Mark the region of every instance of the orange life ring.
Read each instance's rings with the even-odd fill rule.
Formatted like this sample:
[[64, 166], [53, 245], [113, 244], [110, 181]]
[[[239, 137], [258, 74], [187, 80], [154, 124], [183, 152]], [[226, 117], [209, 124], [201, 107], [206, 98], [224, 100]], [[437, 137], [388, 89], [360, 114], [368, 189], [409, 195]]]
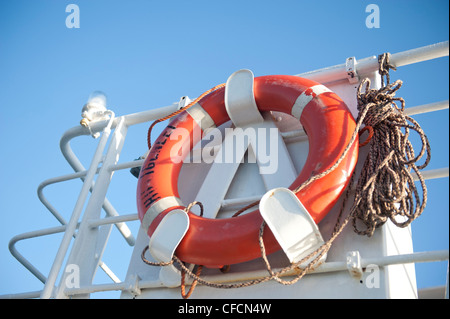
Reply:
[[[341, 155], [350, 141], [356, 125], [353, 117], [345, 103], [334, 93], [324, 86], [314, 81], [294, 76], [278, 75], [255, 77], [254, 82], [254, 95], [259, 111], [275, 111], [287, 113], [299, 119], [309, 138], [309, 153], [305, 164], [300, 174], [289, 188], [293, 190], [304, 182], [313, 174], [320, 173], [332, 166]], [[193, 130], [199, 126], [203, 131], [209, 127], [218, 126], [230, 120], [225, 107], [224, 98], [225, 89], [223, 87], [205, 96], [194, 105], [174, 118], [154, 143], [141, 169], [138, 181], [137, 194], [138, 215], [150, 238], [163, 217], [172, 210], [185, 208], [179, 197], [177, 182], [182, 163], [174, 163], [170, 156], [172, 147], [187, 150], [182, 156], [186, 156], [198, 141], [198, 134], [193, 134]], [[174, 253], [185, 262], [215, 268], [256, 259], [261, 256], [258, 240], [259, 229], [263, 220], [258, 210], [237, 217], [222, 219], [210, 219], [201, 217], [191, 212], [188, 212], [190, 227]], [[355, 167], [358, 155], [358, 141], [356, 141], [338, 167], [326, 176], [311, 183], [296, 194], [316, 223], [320, 222], [334, 205], [348, 183]], [[267, 254], [273, 253], [281, 248], [268, 228], [263, 237]], [[170, 139], [170, 135], [180, 126], [190, 132], [188, 143], [189, 147], [182, 147], [179, 140]]]

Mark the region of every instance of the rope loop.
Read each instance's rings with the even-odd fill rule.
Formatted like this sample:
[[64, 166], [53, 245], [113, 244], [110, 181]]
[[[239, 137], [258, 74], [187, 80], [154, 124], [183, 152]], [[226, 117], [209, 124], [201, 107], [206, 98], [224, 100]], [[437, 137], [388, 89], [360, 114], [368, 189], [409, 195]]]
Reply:
[[[194, 290], [198, 282], [197, 278], [196, 280], [195, 278], [191, 285], [191, 286], [186, 294], [185, 289], [185, 285], [186, 287], [185, 280], [185, 276], [186, 272], [183, 268], [181, 271], [181, 295], [183, 299], [187, 299], [190, 297]], [[199, 277], [203, 267], [202, 265], [199, 265], [195, 273], [195, 276]]]
[[143, 250], [141, 254], [141, 258], [145, 264], [146, 263], [147, 265], [156, 266], [165, 266], [172, 265], [174, 262], [173, 258], [171, 261], [167, 262], [153, 262], [149, 260], [145, 257], [145, 254], [149, 248], [148, 244]]
[[390, 78], [389, 71], [391, 69], [395, 71], [396, 71], [396, 67], [392, 64], [391, 65], [390, 60], [391, 54], [388, 52], [378, 55], [379, 74], [381, 75], [381, 84], [383, 88], [385, 85], [384, 78], [386, 78], [386, 84], [387, 86], [390, 82]]
[[369, 131], [369, 134], [367, 138], [364, 142], [360, 143], [362, 142], [359, 143], [359, 147], [362, 147], [368, 144], [372, 138], [374, 133], [373, 128], [370, 126], [366, 126], [359, 131], [359, 136], [361, 136], [365, 131]]
[[198, 201], [195, 201], [191, 203], [183, 210], [187, 213], [190, 211], [193, 206], [198, 205], [200, 208], [200, 212], [199, 216], [201, 217], [203, 216], [204, 208], [202, 203]]

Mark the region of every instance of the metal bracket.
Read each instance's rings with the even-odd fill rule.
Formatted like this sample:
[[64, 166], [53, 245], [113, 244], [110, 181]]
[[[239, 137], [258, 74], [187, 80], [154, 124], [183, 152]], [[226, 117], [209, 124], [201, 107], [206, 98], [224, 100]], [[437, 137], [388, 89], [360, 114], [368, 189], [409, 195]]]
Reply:
[[[174, 252], [186, 233], [189, 227], [189, 218], [186, 212], [180, 209], [175, 209], [167, 214], [161, 221], [149, 241], [149, 252], [158, 262], [169, 262], [172, 260]], [[173, 264], [161, 268], [159, 277], [163, 284], [168, 287], [178, 287], [181, 283], [181, 278], [179, 270], [175, 268]]]
[[126, 283], [124, 290], [128, 291], [131, 294], [135, 296], [139, 296], [141, 294], [141, 290], [139, 287], [139, 280], [140, 280], [139, 276], [135, 274], [131, 274], [127, 279], [125, 283]]
[[360, 251], [351, 251], [347, 253], [347, 257], [346, 261], [347, 265], [347, 268], [351, 276], [357, 279], [361, 278], [363, 274], [361, 263], [361, 258], [359, 252]]
[[224, 99], [226, 110], [232, 122], [238, 127], [242, 127], [251, 124], [258, 123], [262, 123], [264, 119], [259, 111], [255, 100], [253, 88], [254, 84], [254, 76], [251, 70], [244, 69], [235, 72], [227, 79], [225, 90], [225, 97]]
[[[299, 261], [323, 245], [324, 241], [316, 224], [301, 202], [293, 192], [286, 188], [276, 188], [266, 193], [262, 198], [259, 205], [260, 213], [271, 230], [274, 236], [291, 262], [292, 263]], [[307, 265], [308, 262], [316, 256], [314, 256], [300, 265], [301, 266]], [[326, 253], [320, 260], [325, 261]]]
[[187, 96], [182, 96], [177, 104], [178, 104], [177, 110], [179, 110], [190, 104], [192, 100]]
[[357, 61], [355, 57], [350, 57], [346, 59], [345, 67], [347, 74], [347, 78], [349, 82], [349, 83], [354, 84], [359, 82], [359, 77], [356, 69]]

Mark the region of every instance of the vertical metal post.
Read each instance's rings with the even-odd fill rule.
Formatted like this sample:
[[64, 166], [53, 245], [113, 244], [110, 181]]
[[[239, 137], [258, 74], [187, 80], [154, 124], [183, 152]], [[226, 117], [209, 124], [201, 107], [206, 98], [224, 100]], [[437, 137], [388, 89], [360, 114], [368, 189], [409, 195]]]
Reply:
[[[75, 265], [80, 270], [79, 275], [79, 281], [80, 285], [89, 285], [91, 284], [97, 270], [112, 228], [112, 224], [100, 227], [91, 227], [89, 220], [100, 218], [101, 211], [112, 176], [114, 171], [109, 168], [117, 163], [125, 138], [127, 131], [127, 126], [123, 124], [125, 119], [121, 118], [114, 132], [107, 152], [100, 170], [80, 224], [78, 235], [74, 242], [73, 247], [67, 261], [70, 270]], [[67, 297], [64, 293], [66, 286], [66, 278], [69, 274], [63, 272], [56, 297], [61, 298]], [[87, 297], [85, 294], [78, 297]]]
[[40, 298], [46, 299], [51, 298], [55, 283], [68, 248], [74, 233], [85, 202], [87, 198], [90, 188], [95, 176], [98, 166], [102, 159], [102, 155], [111, 131], [111, 126], [115, 116], [112, 114], [108, 124], [104, 129], [92, 161], [88, 171], [77, 201], [68, 224], [61, 243], [57, 253], [45, 285]]
[[[86, 170], [80, 161], [74, 153], [71, 148], [69, 143], [71, 139], [77, 136], [84, 135], [88, 133], [81, 131], [81, 126], [72, 129], [66, 132], [61, 139], [60, 144], [61, 151], [63, 155], [66, 159], [70, 166], [77, 172], [84, 171]], [[130, 230], [125, 223], [117, 223], [115, 225], [119, 231], [131, 247], [135, 244], [135, 239]], [[108, 215], [112, 217], [119, 215], [113, 206], [106, 197], [103, 204], [103, 208]], [[86, 176], [80, 176], [80, 179], [84, 182]], [[91, 186], [90, 191], [94, 188], [95, 182], [93, 182]], [[113, 123], [112, 127], [114, 127], [114, 123]], [[96, 122], [93, 123], [95, 126]]]

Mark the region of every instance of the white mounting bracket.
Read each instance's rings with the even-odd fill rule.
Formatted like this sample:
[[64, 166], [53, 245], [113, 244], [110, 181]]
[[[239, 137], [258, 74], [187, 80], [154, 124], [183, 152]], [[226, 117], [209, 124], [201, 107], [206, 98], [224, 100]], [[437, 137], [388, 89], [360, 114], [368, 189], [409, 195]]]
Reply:
[[135, 296], [139, 296], [141, 294], [141, 290], [139, 287], [139, 281], [140, 279], [138, 275], [134, 274], [132, 274], [127, 278], [125, 282], [126, 286], [125, 286], [124, 290], [128, 291], [129, 293]]
[[360, 251], [351, 251], [347, 253], [347, 258], [346, 260], [347, 268], [351, 276], [357, 279], [361, 278], [363, 274], [361, 263], [361, 258], [359, 252]]
[[179, 110], [183, 108], [193, 101], [187, 96], [182, 96], [177, 104], [178, 104], [177, 110]]
[[235, 72], [229, 77], [226, 83], [224, 100], [226, 109], [229, 116], [234, 125], [238, 127], [243, 127], [250, 124], [258, 123], [262, 123], [264, 119], [259, 111], [255, 100], [253, 88], [254, 84], [254, 76], [251, 70], [243, 69]]
[[[186, 233], [189, 227], [189, 218], [187, 213], [183, 210], [179, 209], [175, 209], [167, 214], [161, 221], [151, 237], [149, 243], [149, 253], [159, 262], [170, 262], [176, 249]], [[179, 270], [175, 268], [173, 264], [161, 268], [159, 277], [163, 284], [168, 287], [178, 287], [181, 283], [181, 278]]]
[[354, 84], [359, 82], [359, 77], [356, 69], [357, 61], [355, 57], [350, 57], [346, 59], [345, 67], [347, 74], [347, 78], [349, 82], [349, 83]]
[[[260, 213], [271, 230], [276, 239], [289, 259], [291, 263], [297, 262], [323, 245], [324, 241], [316, 224], [301, 202], [293, 192], [286, 188], [276, 188], [267, 192], [262, 198], [259, 205]], [[311, 260], [307, 260], [299, 266], [305, 265]], [[323, 262], [326, 258], [326, 254], [321, 259]]]

